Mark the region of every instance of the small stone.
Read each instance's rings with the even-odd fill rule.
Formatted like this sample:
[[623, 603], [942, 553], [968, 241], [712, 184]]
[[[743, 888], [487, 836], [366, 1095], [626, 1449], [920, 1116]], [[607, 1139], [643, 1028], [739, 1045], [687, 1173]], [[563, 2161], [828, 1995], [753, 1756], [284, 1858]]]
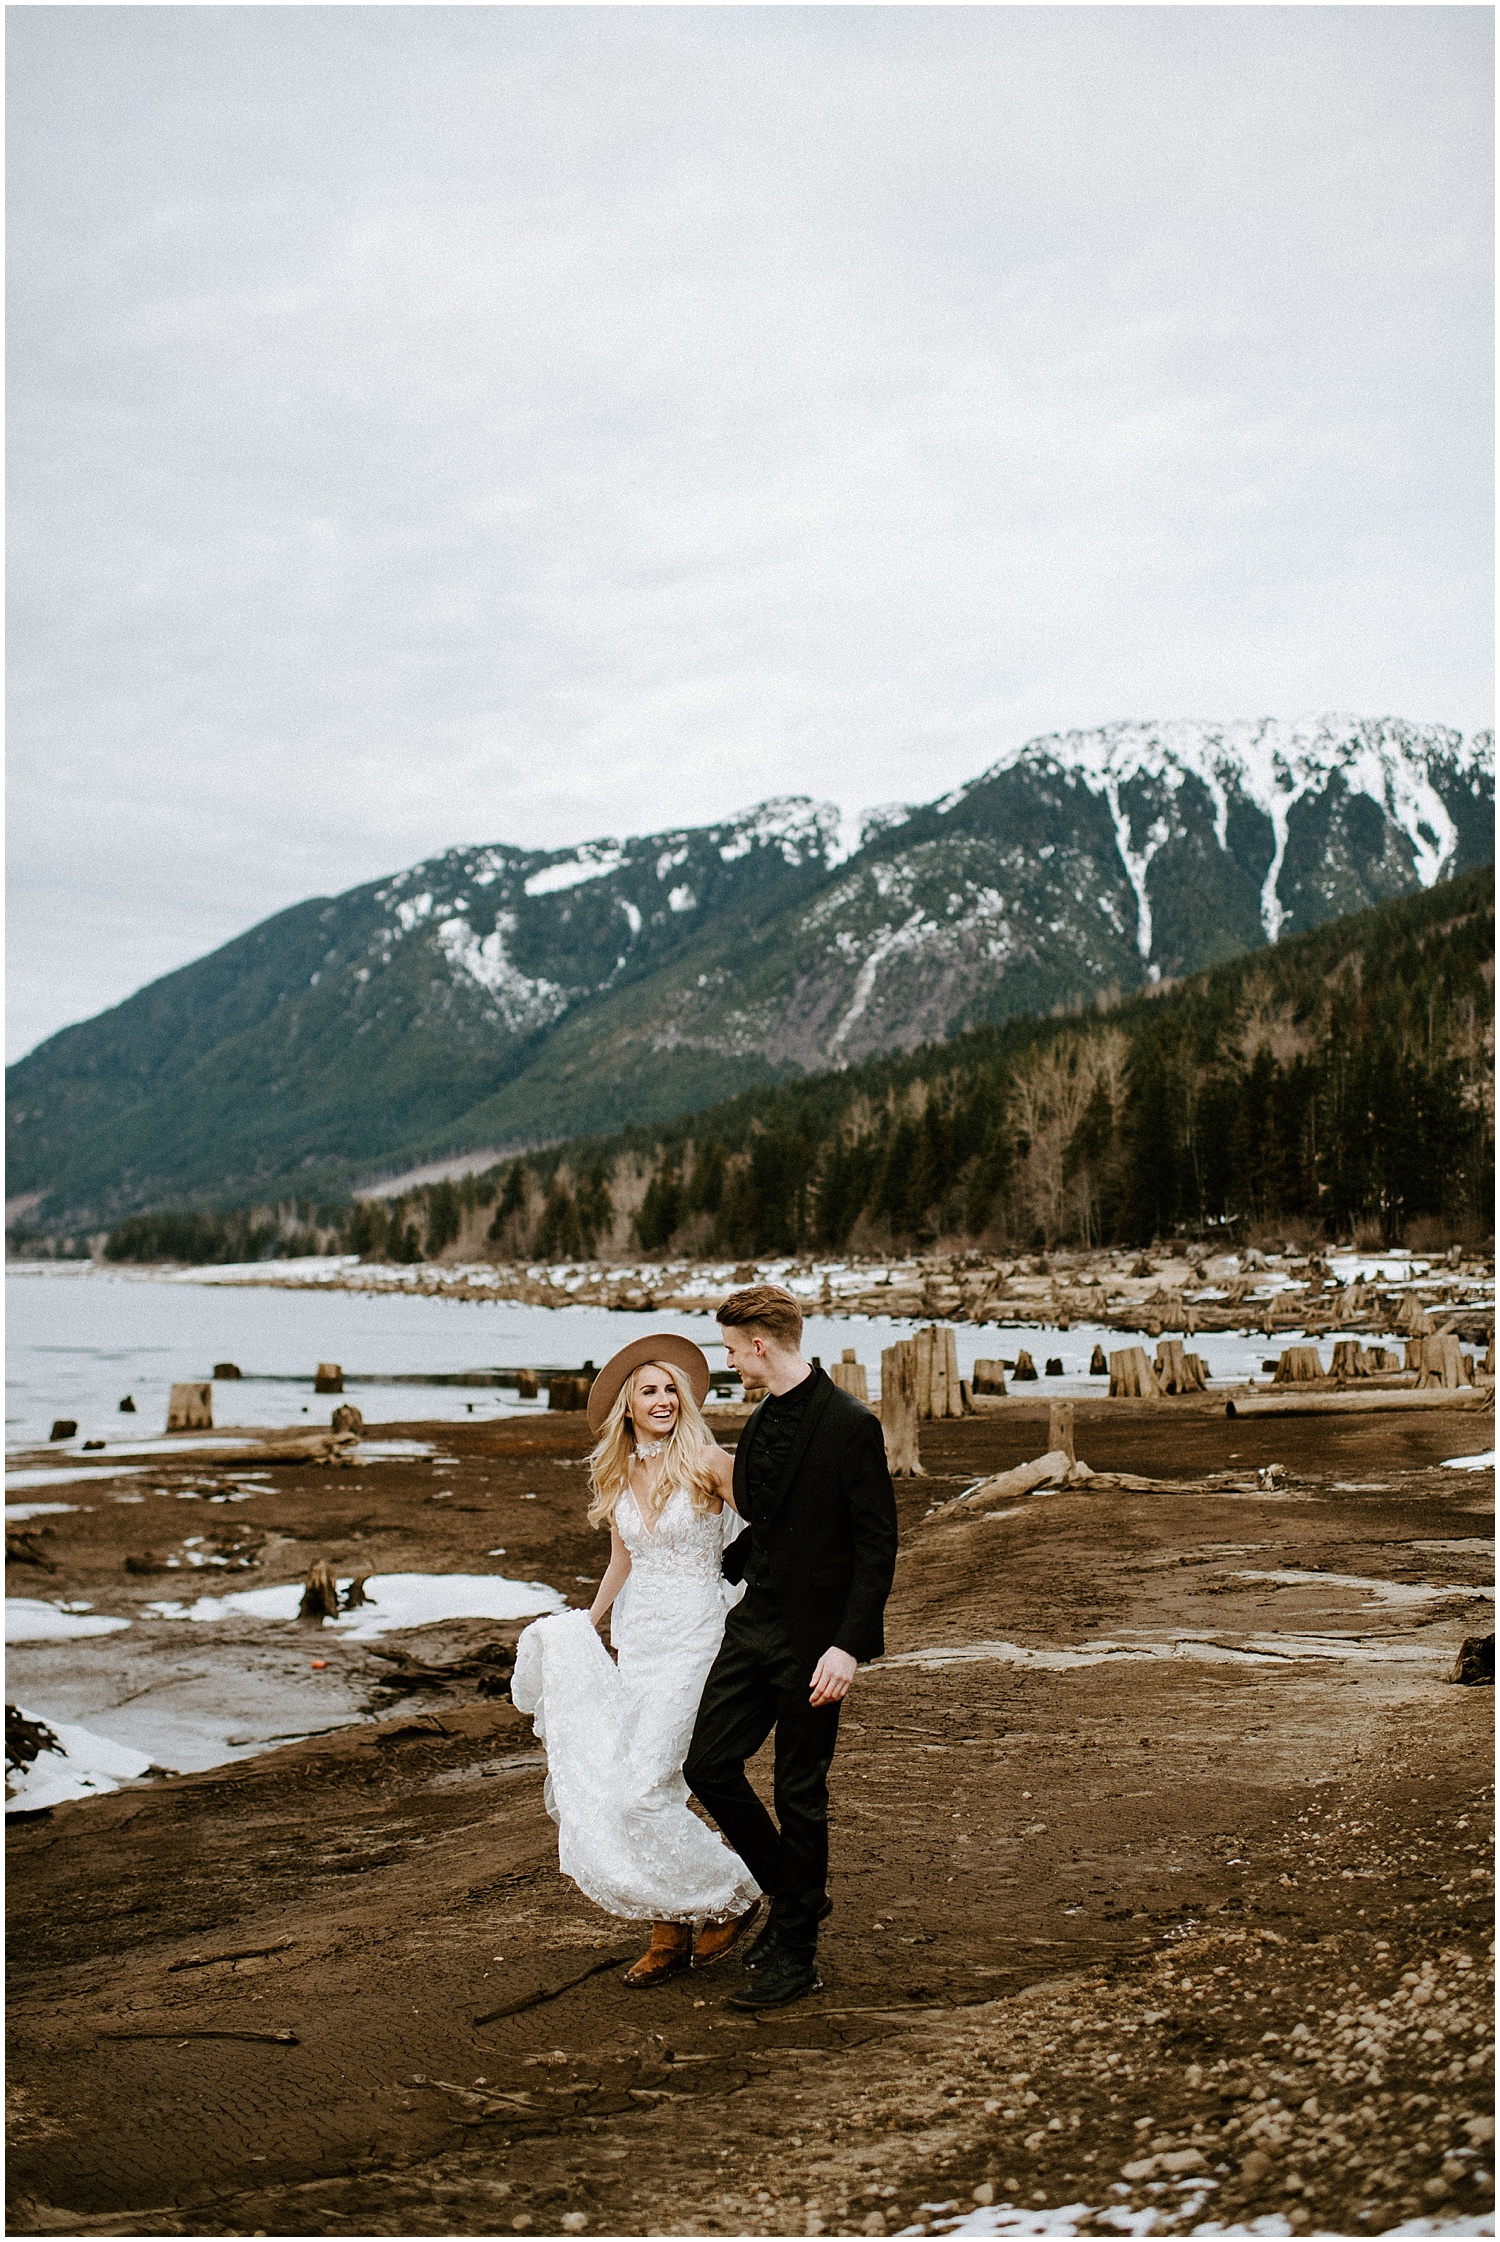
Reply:
[[1464, 2122], [1463, 2130], [1471, 2143], [1477, 2146], [1493, 2142], [1495, 2135], [1495, 2122], [1493, 2117], [1487, 2115], [1474, 2118]]
[[1146, 2157], [1126, 2163], [1121, 2169], [1122, 2178], [1133, 2183], [1147, 2180], [1155, 2175], [1160, 2160], [1155, 2157]]
[[993, 2182], [987, 2180], [976, 2186], [972, 2192], [974, 2204], [981, 2206], [988, 2206], [994, 2203], [996, 2195], [996, 2189]]
[[1423, 2192], [1428, 2198], [1435, 2201], [1445, 2198], [1450, 2192], [1449, 2182], [1436, 2175], [1424, 2183]]
[[584, 2230], [588, 2223], [586, 2215], [580, 2212], [571, 2212], [564, 2215], [560, 2222], [561, 2230], [570, 2233], [578, 2233]]
[[1174, 2175], [1207, 2170], [1207, 2161], [1201, 2152], [1194, 2148], [1184, 2148], [1161, 2156], [1158, 2160], [1161, 2169]]
[[1253, 2184], [1261, 2180], [1271, 2169], [1271, 2158], [1259, 2149], [1250, 2152], [1242, 2161], [1240, 2167], [1240, 2176], [1243, 2181]]

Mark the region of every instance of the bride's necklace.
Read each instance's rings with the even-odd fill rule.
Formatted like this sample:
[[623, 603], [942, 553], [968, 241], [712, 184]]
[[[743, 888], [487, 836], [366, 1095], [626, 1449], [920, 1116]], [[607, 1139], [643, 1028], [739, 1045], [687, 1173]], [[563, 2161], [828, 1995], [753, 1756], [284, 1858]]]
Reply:
[[662, 1454], [668, 1445], [668, 1439], [663, 1439], [653, 1443], [637, 1441], [635, 1447], [635, 1459], [643, 1461], [653, 1460]]

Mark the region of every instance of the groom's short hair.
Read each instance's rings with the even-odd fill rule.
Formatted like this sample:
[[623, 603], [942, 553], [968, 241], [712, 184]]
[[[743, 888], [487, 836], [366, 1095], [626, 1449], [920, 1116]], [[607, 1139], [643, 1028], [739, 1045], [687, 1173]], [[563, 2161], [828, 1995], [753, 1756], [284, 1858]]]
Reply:
[[800, 1345], [803, 1323], [802, 1309], [793, 1295], [779, 1285], [759, 1284], [734, 1292], [717, 1311], [717, 1320], [721, 1327], [748, 1328], [759, 1332], [781, 1346], [794, 1348]]

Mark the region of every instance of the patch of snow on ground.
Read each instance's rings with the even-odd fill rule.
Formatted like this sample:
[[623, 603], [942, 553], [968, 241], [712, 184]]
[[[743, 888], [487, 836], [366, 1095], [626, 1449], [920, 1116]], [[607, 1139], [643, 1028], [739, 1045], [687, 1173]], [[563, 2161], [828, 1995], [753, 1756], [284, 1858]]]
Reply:
[[1491, 1450], [1481, 1454], [1444, 1459], [1441, 1468], [1468, 1470], [1494, 1469], [1496, 1462], [1496, 1450]]
[[[97, 1466], [80, 1464], [76, 1467], [42, 1467], [8, 1471], [4, 1482], [7, 1489], [72, 1484], [101, 1476], [111, 1479], [140, 1473], [148, 1467], [143, 1465], [131, 1466], [121, 1470], [108, 1470], [100, 1475]], [[40, 1508], [70, 1509], [77, 1506], [65, 1504], [52, 1506], [33, 1506], [33, 1515]], [[7, 1517], [15, 1514], [8, 1508]]]
[[4, 1515], [7, 1523], [20, 1523], [37, 1517], [75, 1512], [79, 1506], [70, 1503], [58, 1502], [23, 1503], [5, 1504]]
[[88, 1604], [65, 1606], [36, 1599], [7, 1597], [5, 1603], [5, 1640], [7, 1644], [37, 1641], [56, 1641], [115, 1632], [126, 1628], [132, 1623], [124, 1618], [82, 1615], [90, 1611]]
[[1370, 1591], [1374, 1603], [1396, 1604], [1421, 1602], [1456, 1595], [1494, 1596], [1494, 1586], [1467, 1584], [1428, 1584], [1392, 1582], [1366, 1576], [1351, 1576], [1289, 1568], [1280, 1570], [1238, 1572], [1230, 1576], [1243, 1581], [1272, 1583], [1296, 1586], [1331, 1586]]
[[[504, 1621], [558, 1612], [565, 1608], [565, 1599], [546, 1584], [498, 1576], [405, 1574], [375, 1575], [365, 1580], [365, 1604], [329, 1623], [354, 1639], [460, 1618], [483, 1618]], [[211, 1624], [232, 1617], [279, 1621], [296, 1621], [303, 1591], [301, 1582], [199, 1598], [191, 1606], [169, 1601], [147, 1605], [150, 1616]], [[351, 1583], [345, 1578], [338, 1583], [341, 1596]]]
[[[25, 1768], [7, 1771], [6, 1813], [35, 1812], [77, 1799], [118, 1789], [120, 1782], [145, 1776], [152, 1763], [145, 1755], [97, 1735], [82, 1726], [65, 1723], [44, 1723], [56, 1740], [57, 1749], [45, 1749]], [[23, 1718], [36, 1721], [41, 1716], [22, 1710]]]

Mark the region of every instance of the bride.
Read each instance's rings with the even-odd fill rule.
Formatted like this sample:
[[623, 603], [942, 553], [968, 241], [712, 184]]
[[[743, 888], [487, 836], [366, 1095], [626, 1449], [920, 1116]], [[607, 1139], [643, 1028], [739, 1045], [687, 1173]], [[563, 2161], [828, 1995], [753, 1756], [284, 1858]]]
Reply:
[[[519, 1637], [512, 1700], [529, 1714], [547, 1753], [546, 1804], [559, 1829], [559, 1866], [587, 1896], [612, 1915], [653, 1924], [650, 1948], [624, 1975], [627, 1985], [648, 1986], [723, 1958], [749, 1929], [761, 1905], [760, 1891], [738, 1856], [690, 1809], [682, 1769], [707, 1674], [719, 1649], [727, 1610], [743, 1593], [721, 1575], [721, 1552], [743, 1527], [732, 1503], [732, 1460], [713, 1440], [700, 1412], [711, 1381], [706, 1358], [690, 1341], [659, 1333], [622, 1348], [597, 1376], [587, 1405], [591, 1430], [600, 1435], [590, 1460], [590, 1523], [610, 1525], [611, 1557], [589, 1612], [568, 1611], [533, 1623]], [[615, 1664], [596, 1631], [610, 1612]]]

